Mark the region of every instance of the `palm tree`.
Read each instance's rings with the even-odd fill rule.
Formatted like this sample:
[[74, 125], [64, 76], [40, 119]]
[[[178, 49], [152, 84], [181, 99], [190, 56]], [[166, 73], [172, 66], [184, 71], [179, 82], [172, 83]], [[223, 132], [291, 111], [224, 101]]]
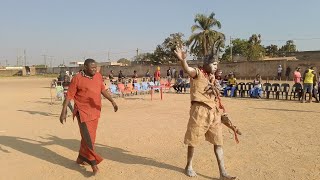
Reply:
[[[207, 16], [203, 14], [197, 14], [195, 17], [194, 21], [196, 24], [191, 27], [192, 33], [194, 34], [192, 34], [187, 42], [187, 45], [190, 46], [191, 53], [196, 55], [199, 57], [203, 57], [211, 53], [210, 49], [215, 47], [215, 48], [219, 49], [222, 44], [223, 46], [225, 39], [225, 37], [223, 33], [214, 30], [213, 28], [215, 27], [219, 29], [221, 28], [221, 23], [214, 17], [215, 15], [216, 14], [212, 13], [208, 16]], [[195, 32], [198, 31], [200, 32]]]

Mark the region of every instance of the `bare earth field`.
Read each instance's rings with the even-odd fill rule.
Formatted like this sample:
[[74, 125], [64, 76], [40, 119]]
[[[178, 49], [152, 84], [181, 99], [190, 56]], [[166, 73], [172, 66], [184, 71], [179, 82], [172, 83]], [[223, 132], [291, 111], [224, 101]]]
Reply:
[[[163, 179], [167, 180], [190, 179], [215, 179], [219, 177], [219, 173], [212, 146], [204, 141], [197, 147], [194, 162], [194, 168], [199, 176], [195, 178], [190, 178], [184, 175], [183, 171], [186, 161], [186, 146], [182, 143], [188, 119], [190, 102], [188, 94], [164, 94], [164, 100], [160, 101], [157, 93], [154, 101], [150, 101], [150, 95], [141, 95], [115, 99], [119, 106], [119, 111], [114, 114], [111, 104], [103, 99], [103, 108], [97, 135], [96, 150], [106, 159], [99, 165], [101, 172], [98, 176], [91, 176], [91, 167], [79, 167], [75, 162], [80, 142], [80, 137], [77, 123], [69, 117], [65, 125], [60, 124], [59, 119], [61, 108], [61, 102], [57, 101], [50, 106], [50, 92], [49, 85], [50, 79], [32, 77], [30, 78], [0, 78], [0, 85], [0, 163], [0, 179], [6, 180], [21, 179], [75, 179], [109, 179], [113, 180], [122, 179]], [[320, 119], [320, 104], [314, 103], [308, 103], [302, 104], [295, 101], [272, 100], [240, 98], [235, 99], [223, 98], [223, 102], [233, 121], [241, 130], [244, 134], [240, 138], [240, 144], [236, 144], [231, 133], [224, 127], [224, 148], [226, 168], [231, 175], [236, 175], [242, 180], [253, 180], [320, 179]]]

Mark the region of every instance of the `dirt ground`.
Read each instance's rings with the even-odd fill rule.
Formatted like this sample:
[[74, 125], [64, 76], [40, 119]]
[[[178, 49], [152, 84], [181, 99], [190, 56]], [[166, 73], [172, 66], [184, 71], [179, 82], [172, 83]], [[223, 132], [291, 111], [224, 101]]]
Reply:
[[[141, 95], [115, 99], [120, 108], [117, 113], [113, 112], [111, 104], [103, 99], [103, 109], [97, 134], [96, 149], [105, 159], [99, 166], [102, 172], [97, 176], [91, 176], [91, 167], [79, 167], [75, 162], [80, 142], [80, 137], [77, 123], [69, 117], [66, 124], [60, 124], [59, 119], [61, 108], [61, 102], [56, 101], [50, 106], [50, 92], [49, 85], [50, 79], [32, 77], [30, 78], [0, 78], [0, 112], [1, 116], [0, 125], [0, 179], [8, 180], [17, 179], [113, 179], [163, 179], [167, 180], [190, 179], [182, 173], [186, 162], [186, 153], [187, 147], [183, 144], [183, 140], [189, 114], [189, 94], [164, 93], [164, 100], [159, 100], [160, 96], [156, 94], [156, 100], [150, 101], [150, 95]], [[236, 175], [242, 180], [253, 180], [320, 179], [320, 144], [319, 103], [308, 103], [302, 104], [295, 101], [240, 98], [223, 98], [223, 102], [233, 121], [241, 130], [244, 134], [240, 138], [240, 143], [236, 144], [231, 133], [224, 127], [224, 146], [225, 162], [227, 170], [231, 175]], [[194, 163], [194, 168], [199, 176], [191, 179], [214, 179], [220, 177], [212, 146], [203, 140], [201, 144], [196, 148]]]

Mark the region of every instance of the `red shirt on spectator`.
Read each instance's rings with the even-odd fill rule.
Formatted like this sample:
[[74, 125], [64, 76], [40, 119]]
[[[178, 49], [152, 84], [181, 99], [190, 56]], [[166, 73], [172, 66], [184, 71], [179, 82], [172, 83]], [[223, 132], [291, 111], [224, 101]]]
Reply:
[[160, 70], [158, 70], [155, 72], [155, 76], [156, 80], [160, 80]]

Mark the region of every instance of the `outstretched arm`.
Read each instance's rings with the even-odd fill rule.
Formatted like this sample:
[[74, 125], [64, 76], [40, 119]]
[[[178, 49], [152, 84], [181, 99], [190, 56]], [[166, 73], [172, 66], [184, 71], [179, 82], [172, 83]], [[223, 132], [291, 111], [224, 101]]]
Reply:
[[114, 108], [114, 111], [117, 112], [118, 108], [117, 104], [115, 102], [108, 92], [106, 91], [108, 90], [102, 90], [101, 93], [103, 96], [111, 102]]
[[181, 63], [182, 67], [187, 74], [192, 78], [195, 78], [197, 75], [197, 73], [195, 69], [191, 67], [189, 67], [186, 61], [186, 52], [183, 51], [181, 47], [176, 47], [176, 50], [174, 51], [176, 55]]

